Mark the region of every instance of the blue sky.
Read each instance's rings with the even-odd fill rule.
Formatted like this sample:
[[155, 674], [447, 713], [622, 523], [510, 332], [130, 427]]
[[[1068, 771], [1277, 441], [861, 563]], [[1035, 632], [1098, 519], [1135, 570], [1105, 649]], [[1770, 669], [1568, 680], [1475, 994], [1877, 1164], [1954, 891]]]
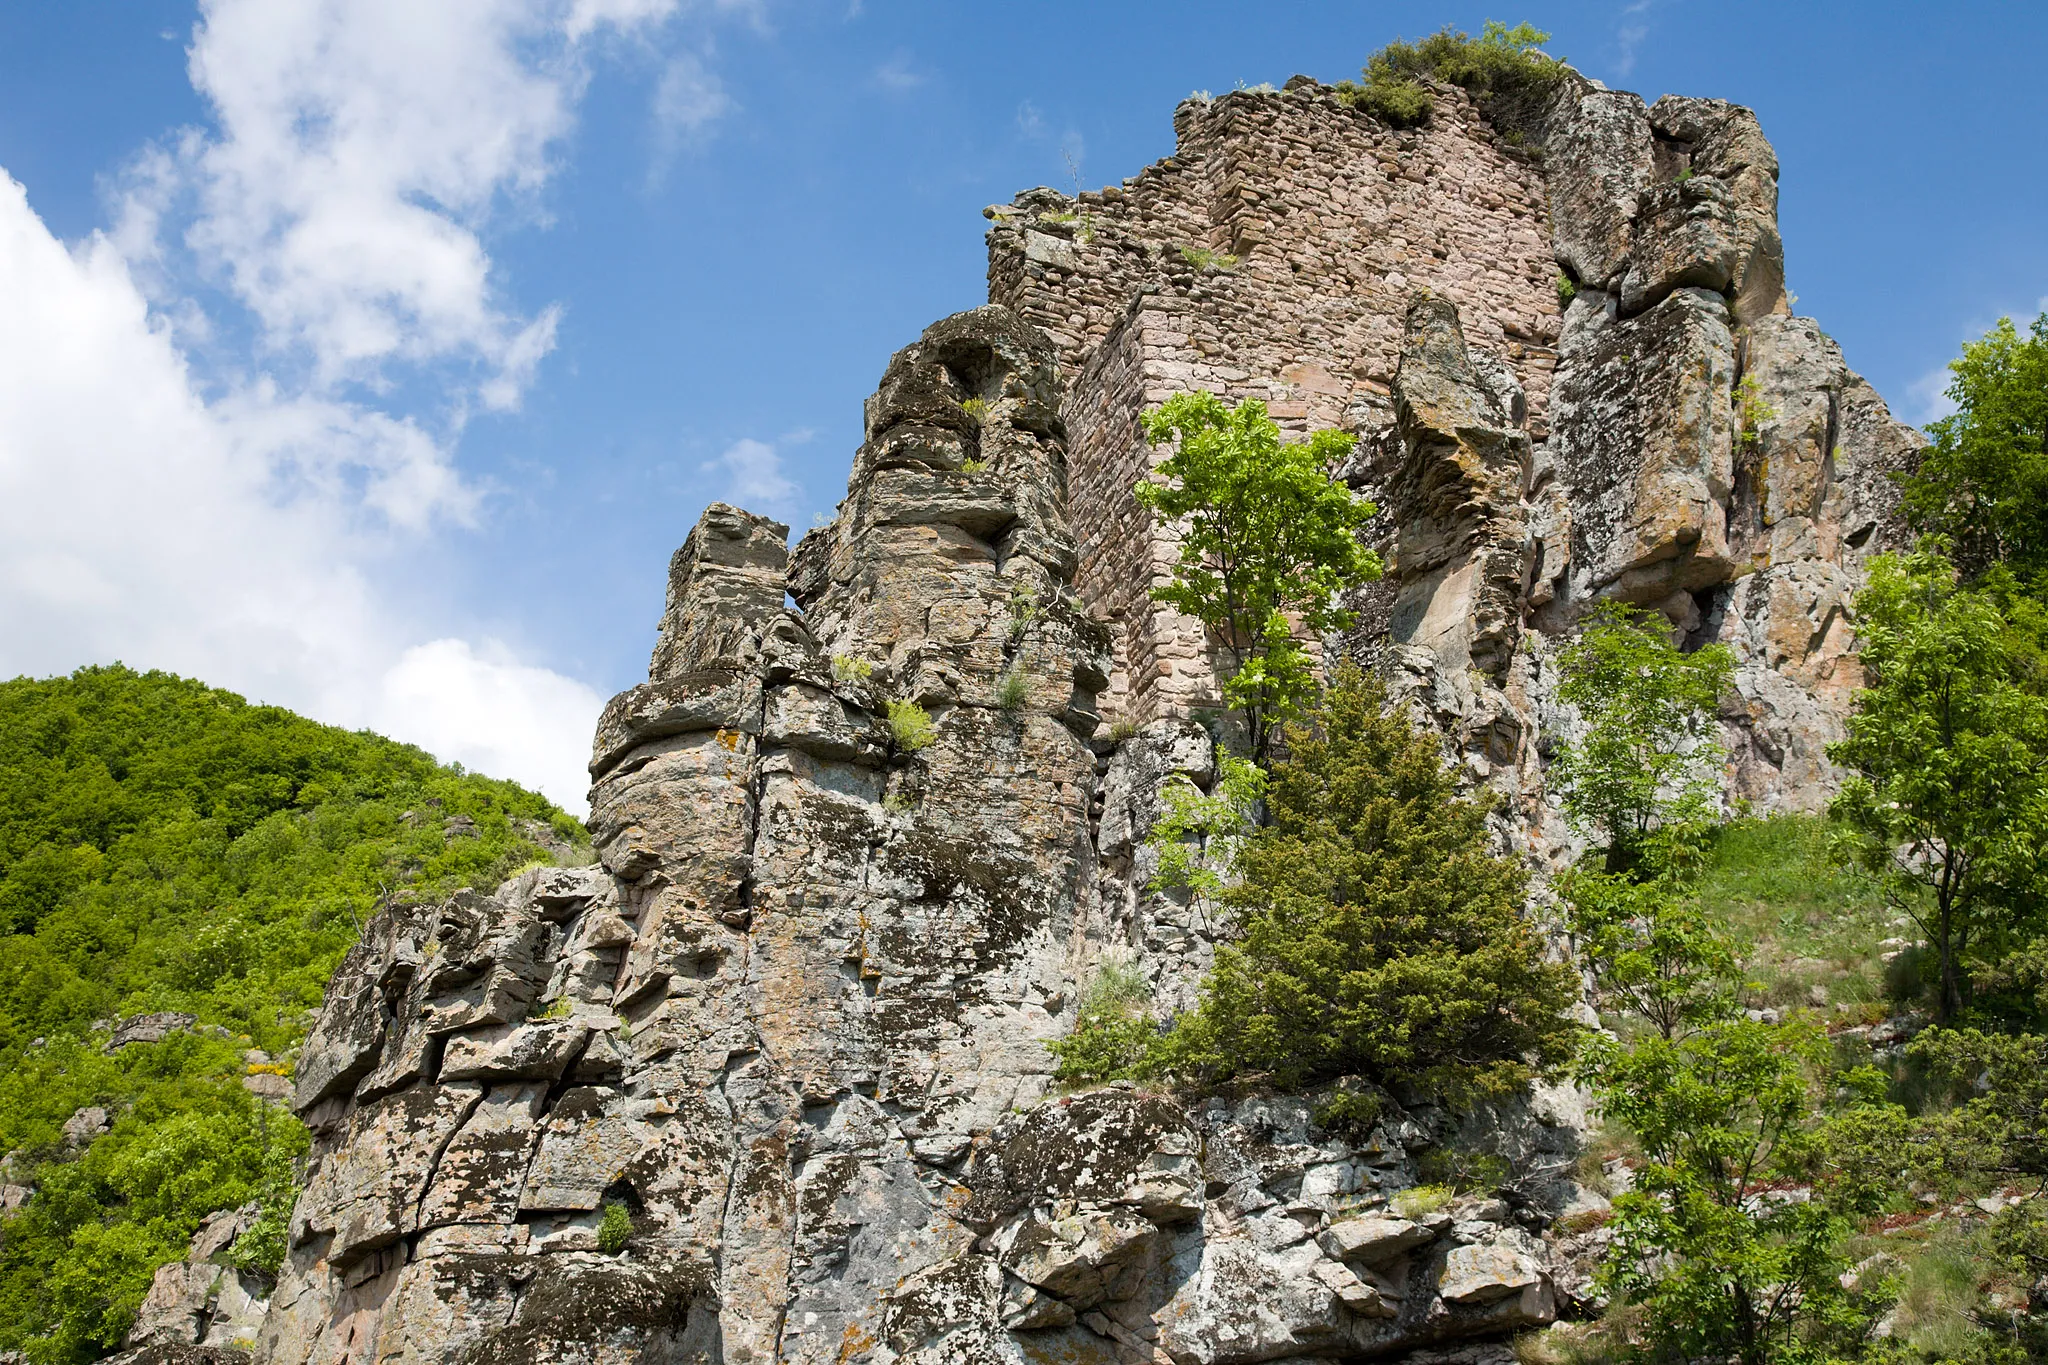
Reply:
[[841, 496], [862, 404], [890, 354], [934, 318], [983, 300], [982, 207], [1035, 184], [1099, 187], [1171, 152], [1171, 108], [1191, 90], [1350, 74], [1387, 39], [1496, 17], [1551, 29], [1551, 49], [1616, 87], [1726, 97], [1755, 107], [1783, 162], [1781, 215], [1792, 291], [1908, 421], [1930, 416], [1945, 360], [2004, 311], [2032, 315], [2048, 292], [2048, 99], [2038, 78], [2048, 7], [1606, 1], [1523, 12], [1449, 4], [900, 4], [877, 0], [448, 0], [216, 0], [202, 7], [136, 0], [0, 4], [0, 672], [45, 674], [112, 659], [174, 669], [348, 725], [371, 725], [581, 804], [577, 769], [596, 705], [644, 675], [668, 557], [708, 499], [727, 496], [806, 527]]

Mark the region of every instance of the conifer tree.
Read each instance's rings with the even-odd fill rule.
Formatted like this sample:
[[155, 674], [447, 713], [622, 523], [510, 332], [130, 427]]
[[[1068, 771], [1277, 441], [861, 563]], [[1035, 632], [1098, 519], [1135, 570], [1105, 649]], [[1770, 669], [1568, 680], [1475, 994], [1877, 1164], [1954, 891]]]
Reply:
[[1289, 1089], [1340, 1075], [1498, 1087], [1566, 1059], [1576, 1030], [1564, 1014], [1574, 995], [1569, 969], [1544, 961], [1538, 937], [1521, 912], [1525, 877], [1517, 864], [1487, 851], [1486, 802], [1463, 799], [1433, 734], [1418, 732], [1401, 712], [1387, 713], [1384, 684], [1348, 663], [1304, 721], [1287, 727], [1287, 757], [1274, 766], [1267, 792], [1270, 823], [1247, 842], [1236, 860], [1241, 880], [1224, 898], [1241, 918], [1238, 939], [1220, 948], [1198, 1008], [1176, 1031], [1171, 1048], [1177, 1068], [1210, 1079], [1261, 1072]]

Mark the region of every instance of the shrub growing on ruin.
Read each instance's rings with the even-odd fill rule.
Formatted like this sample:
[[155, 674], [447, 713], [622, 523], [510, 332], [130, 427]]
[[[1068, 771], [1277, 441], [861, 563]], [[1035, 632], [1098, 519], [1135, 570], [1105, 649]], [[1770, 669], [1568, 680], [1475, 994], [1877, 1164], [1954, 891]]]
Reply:
[[1229, 661], [1224, 697], [1244, 718], [1252, 759], [1265, 762], [1275, 725], [1295, 715], [1316, 690], [1315, 664], [1296, 631], [1315, 637], [1348, 625], [1351, 616], [1334, 605], [1336, 594], [1379, 577], [1380, 561], [1360, 540], [1359, 531], [1377, 509], [1332, 477], [1336, 464], [1354, 448], [1355, 437], [1336, 430], [1317, 431], [1305, 442], [1285, 443], [1262, 402], [1248, 398], [1233, 408], [1211, 393], [1181, 394], [1142, 417], [1143, 431], [1152, 445], [1174, 444], [1174, 452], [1134, 489], [1138, 502], [1181, 529], [1181, 553], [1170, 584], [1153, 590], [1153, 597], [1194, 617], [1212, 632]]
[[605, 1201], [597, 1234], [599, 1248], [606, 1254], [615, 1254], [626, 1246], [635, 1230], [630, 1210], [624, 1201]]
[[1511, 28], [1497, 21], [1487, 21], [1477, 40], [1449, 25], [1417, 43], [1397, 41], [1373, 54], [1363, 70], [1364, 83], [1343, 82], [1336, 88], [1340, 101], [1374, 114], [1396, 127], [1415, 127], [1429, 121], [1435, 102], [1419, 78], [1430, 78], [1464, 87], [1475, 95], [1505, 104], [1512, 123], [1525, 122], [1562, 73], [1562, 64], [1540, 50], [1551, 36], [1524, 22]]
[[1240, 261], [1237, 256], [1211, 249], [1184, 245], [1179, 248], [1179, 253], [1184, 261], [1198, 270], [1214, 269], [1227, 273], [1233, 271]]
[[1157, 871], [1150, 880], [1150, 890], [1184, 889], [1210, 898], [1223, 892], [1238, 850], [1257, 826], [1266, 774], [1250, 761], [1219, 751], [1218, 774], [1211, 792], [1205, 794], [1184, 777], [1171, 780], [1160, 791], [1164, 810], [1145, 841], [1157, 860]]
[[1054, 1079], [1066, 1083], [1098, 1082], [1149, 1074], [1158, 1068], [1162, 1051], [1162, 1034], [1151, 1012], [1152, 990], [1136, 967], [1120, 956], [1108, 955], [1100, 964], [1079, 997], [1074, 1030], [1064, 1039], [1048, 1044], [1057, 1062]]
[[928, 746], [935, 737], [935, 727], [929, 714], [917, 702], [901, 699], [893, 699], [887, 702], [886, 716], [893, 743], [900, 752], [914, 753]]
[[1578, 639], [1560, 654], [1560, 697], [1578, 708], [1585, 726], [1583, 737], [1560, 744], [1550, 771], [1568, 817], [1582, 830], [1606, 839], [1609, 870], [1623, 870], [1635, 864], [1653, 830], [1710, 822], [1718, 809], [1724, 751], [1715, 720], [1717, 701], [1733, 673], [1733, 656], [1719, 643], [1686, 654], [1672, 642], [1669, 622], [1660, 614], [1609, 601], [1595, 607]]
[[1240, 881], [1222, 897], [1242, 926], [1234, 942], [1221, 946], [1197, 1007], [1171, 1039], [1172, 1065], [1191, 1078], [1213, 1081], [1261, 1073], [1288, 1089], [1347, 1074], [1384, 1082], [1407, 1080], [1460, 1090], [1505, 1088], [1568, 1058], [1577, 1027], [1564, 1016], [1575, 994], [1571, 970], [1544, 961], [1541, 941], [1521, 911], [1525, 876], [1515, 861], [1488, 853], [1485, 802], [1464, 799], [1432, 733], [1417, 732], [1402, 712], [1388, 713], [1384, 684], [1348, 663], [1304, 722], [1288, 726], [1288, 757], [1273, 768], [1266, 795], [1270, 824], [1251, 837], [1235, 859]]
[[1014, 713], [1021, 710], [1029, 699], [1028, 679], [1021, 660], [1004, 673], [998, 681], [995, 695], [998, 706], [1005, 711]]

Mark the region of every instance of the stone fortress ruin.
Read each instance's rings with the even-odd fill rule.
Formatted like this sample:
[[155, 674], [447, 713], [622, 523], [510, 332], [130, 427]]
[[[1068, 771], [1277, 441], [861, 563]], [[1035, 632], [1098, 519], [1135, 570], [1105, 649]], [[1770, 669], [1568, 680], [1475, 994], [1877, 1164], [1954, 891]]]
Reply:
[[[1207, 640], [1147, 594], [1174, 559], [1173, 527], [1152, 523], [1129, 492], [1159, 456], [1137, 434], [1142, 410], [1191, 387], [1260, 399], [1292, 431], [1337, 425], [1361, 437], [1344, 477], [1374, 498], [1386, 579], [1359, 594], [1352, 635], [1325, 643], [1380, 667], [1506, 806], [1532, 857], [1558, 846], [1542, 779], [1545, 737], [1572, 723], [1554, 701], [1553, 646], [1603, 596], [1658, 608], [1689, 641], [1726, 640], [1738, 658], [1729, 788], [1766, 806], [1813, 808], [1857, 675], [1848, 605], [1865, 556], [1898, 540], [1892, 483], [1919, 447], [1813, 322], [1790, 314], [1775, 216], [1778, 163], [1749, 110], [1707, 99], [1643, 100], [1568, 74], [1534, 128], [1503, 130], [1461, 90], [1441, 87], [1429, 126], [1395, 130], [1310, 80], [1181, 104], [1176, 155], [1099, 194], [1027, 193], [989, 213], [989, 305], [934, 323], [882, 375], [838, 517], [788, 551], [785, 526], [714, 504], [676, 555], [650, 677], [606, 708], [592, 749], [594, 868], [532, 871], [498, 892], [382, 912], [337, 975], [297, 1069], [294, 1105], [315, 1133], [311, 1168], [274, 1293], [204, 1261], [166, 1268], [137, 1332], [139, 1359], [241, 1358], [267, 1362], [1078, 1362], [1237, 1365], [1288, 1358], [1500, 1362], [1508, 1333], [1549, 1321], [1587, 1296], [1593, 1252], [1570, 1219], [1599, 1200], [1572, 1178], [1582, 1112], [1572, 1091], [1544, 1087], [1494, 1116], [1513, 1194], [1406, 1212], [1394, 1200], [1453, 1120], [1425, 1095], [1392, 1100], [1368, 1134], [1324, 1132], [1305, 1096], [1187, 1099], [1120, 1086], [1059, 1095], [1045, 1045], [1071, 1028], [1079, 992], [1109, 954], [1134, 965], [1168, 1008], [1185, 1006], [1222, 930], [1186, 899], [1148, 892], [1145, 842], [1169, 780], [1212, 781], [1214, 748], [1194, 717], [1218, 691]], [[915, 753], [890, 742], [886, 701], [915, 699], [935, 723]], [[629, 1210], [631, 1238], [606, 1240], [605, 1207]]]

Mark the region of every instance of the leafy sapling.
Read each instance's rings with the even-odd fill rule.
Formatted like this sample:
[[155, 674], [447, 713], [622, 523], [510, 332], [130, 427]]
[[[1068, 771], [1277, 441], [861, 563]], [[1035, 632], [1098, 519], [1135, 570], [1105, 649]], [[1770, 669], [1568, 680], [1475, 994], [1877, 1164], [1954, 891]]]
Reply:
[[1724, 750], [1715, 718], [1718, 700], [1733, 674], [1733, 658], [1726, 646], [1717, 643], [1687, 654], [1672, 643], [1670, 623], [1660, 614], [1608, 601], [1594, 608], [1579, 638], [1561, 653], [1559, 696], [1577, 707], [1585, 726], [1583, 737], [1560, 745], [1552, 768], [1567, 816], [1579, 829], [1605, 839], [1609, 871], [1625, 871], [1639, 861], [1654, 830], [1708, 823], [1718, 811]]
[[1200, 620], [1218, 642], [1226, 660], [1225, 699], [1244, 719], [1252, 761], [1266, 763], [1277, 726], [1315, 696], [1316, 663], [1300, 637], [1316, 638], [1347, 625], [1351, 615], [1334, 604], [1339, 593], [1380, 577], [1381, 562], [1360, 540], [1360, 531], [1377, 509], [1332, 476], [1337, 463], [1354, 448], [1355, 437], [1337, 430], [1318, 431], [1304, 442], [1285, 443], [1262, 403], [1248, 398], [1232, 408], [1211, 393], [1178, 395], [1141, 419], [1147, 441], [1174, 449], [1134, 491], [1139, 503], [1181, 528], [1181, 553], [1170, 584], [1152, 591], [1152, 597]]

